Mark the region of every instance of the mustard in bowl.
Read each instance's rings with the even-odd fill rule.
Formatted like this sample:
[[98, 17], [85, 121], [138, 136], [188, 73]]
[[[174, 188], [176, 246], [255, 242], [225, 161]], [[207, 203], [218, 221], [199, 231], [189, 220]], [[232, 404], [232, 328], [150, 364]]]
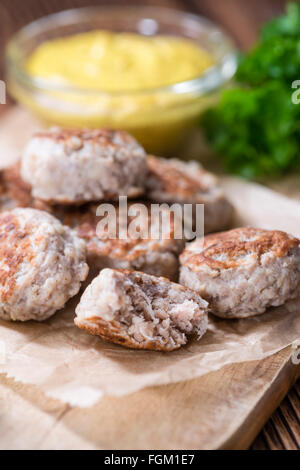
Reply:
[[175, 11], [158, 8], [132, 7], [95, 7], [67, 11], [48, 16], [25, 27], [7, 45], [7, 71], [8, 87], [12, 95], [21, 103], [33, 111], [47, 123], [70, 127], [103, 127], [125, 129], [134, 135], [145, 147], [148, 152], [159, 154], [172, 154], [193, 129], [202, 111], [216, 99], [219, 91], [232, 77], [236, 68], [236, 56], [231, 40], [217, 27], [200, 17]]

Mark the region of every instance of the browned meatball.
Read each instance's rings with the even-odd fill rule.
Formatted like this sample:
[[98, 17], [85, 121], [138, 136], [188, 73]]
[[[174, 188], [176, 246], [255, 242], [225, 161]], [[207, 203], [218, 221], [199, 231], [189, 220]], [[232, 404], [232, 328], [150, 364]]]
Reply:
[[211, 311], [216, 315], [226, 318], [239, 318], [248, 317], [263, 313], [268, 307], [281, 305], [300, 294], [300, 255], [299, 240], [284, 232], [251, 228], [241, 228], [205, 237], [189, 244], [180, 257], [181, 268], [180, 273], [180, 283], [193, 289], [209, 302]]
[[76, 310], [75, 325], [91, 334], [99, 336], [108, 341], [136, 349], [149, 349], [161, 351], [171, 351], [177, 349], [186, 343], [189, 335], [196, 334], [200, 339], [207, 330], [207, 303], [195, 292], [161, 277], [160, 278], [134, 271], [119, 271], [105, 268], [92, 282], [86, 289]]
[[28, 143], [22, 155], [21, 172], [22, 179], [32, 187], [32, 197], [55, 204], [79, 204], [89, 201], [108, 200], [117, 199], [119, 195], [125, 195], [129, 197], [135, 197], [143, 193], [146, 173], [146, 157], [144, 149], [127, 132], [101, 129], [97, 130], [69, 130], [56, 129], [35, 134]]
[[0, 213], [0, 318], [7, 320], [37, 320], [41, 321], [48, 318], [64, 306], [69, 299], [78, 293], [82, 282], [86, 279], [88, 272], [88, 267], [86, 263], [86, 252], [84, 243], [70, 228], [63, 226], [59, 220], [47, 213], [29, 208], [21, 209]]

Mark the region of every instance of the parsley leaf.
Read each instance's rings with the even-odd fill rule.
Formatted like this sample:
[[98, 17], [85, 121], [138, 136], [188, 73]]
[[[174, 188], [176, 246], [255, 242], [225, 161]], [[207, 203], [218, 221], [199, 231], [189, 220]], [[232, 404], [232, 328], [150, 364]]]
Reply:
[[202, 122], [207, 138], [221, 156], [228, 170], [245, 178], [256, 179], [271, 175], [279, 175], [287, 171], [300, 168], [300, 107], [292, 103], [292, 90], [291, 85], [293, 81], [300, 78], [300, 4], [293, 3], [288, 5], [286, 15], [275, 19], [266, 24], [262, 29], [260, 41], [249, 54], [242, 55], [236, 76], [239, 86], [223, 92], [219, 105], [215, 108], [208, 110], [204, 115]]

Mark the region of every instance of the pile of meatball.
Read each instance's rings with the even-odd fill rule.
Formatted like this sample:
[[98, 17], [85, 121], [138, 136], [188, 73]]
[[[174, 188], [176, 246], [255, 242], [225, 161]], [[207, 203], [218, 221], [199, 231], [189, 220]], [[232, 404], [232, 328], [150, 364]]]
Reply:
[[[6, 321], [45, 321], [66, 305], [67, 301], [82, 291], [76, 310], [75, 324], [84, 331], [108, 341], [132, 348], [171, 351], [185, 345], [190, 337], [201, 338], [207, 330], [209, 313], [227, 319], [244, 318], [264, 313], [268, 307], [281, 305], [299, 295], [300, 283], [300, 252], [298, 239], [284, 232], [250, 228], [240, 228], [224, 231], [229, 228], [233, 218], [233, 207], [226, 198], [216, 177], [196, 162], [165, 159], [148, 155], [135, 139], [125, 132], [110, 130], [65, 130], [57, 128], [35, 134], [28, 143], [19, 163], [1, 172], [0, 254], [0, 318]], [[172, 221], [166, 234], [156, 233], [160, 226], [149, 210], [142, 221], [149, 230], [150, 236], [111, 237], [109, 233], [99, 233], [99, 221], [103, 220], [104, 214], [97, 211], [99, 204], [112, 204], [118, 217], [118, 200], [122, 195], [128, 198], [128, 212], [139, 203], [150, 209], [151, 204], [159, 204]], [[182, 207], [187, 204], [195, 208], [197, 204], [204, 204], [204, 235], [188, 243], [184, 235], [179, 238], [175, 235], [176, 217], [171, 210], [174, 203]], [[195, 223], [193, 211], [190, 222]]]

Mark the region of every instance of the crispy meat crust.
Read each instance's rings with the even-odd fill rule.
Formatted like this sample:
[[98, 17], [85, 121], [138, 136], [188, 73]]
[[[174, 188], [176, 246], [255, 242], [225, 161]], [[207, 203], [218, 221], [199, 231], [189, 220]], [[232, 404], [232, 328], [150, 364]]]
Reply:
[[270, 252], [277, 257], [281, 257], [287, 254], [293, 248], [299, 246], [300, 241], [284, 232], [258, 229], [245, 227], [207, 236], [204, 239], [203, 249], [199, 251], [187, 247], [180, 257], [181, 263], [193, 270], [197, 271], [204, 265], [208, 266], [213, 269], [228, 269], [235, 268], [243, 264], [246, 256], [249, 255], [253, 258], [257, 259], [258, 263], [263, 254]]
[[191, 204], [194, 206], [191, 218], [192, 225], [195, 227], [196, 219], [196, 204], [204, 204], [204, 229], [205, 233], [211, 233], [229, 228], [233, 214], [233, 208], [230, 202], [226, 198], [217, 178], [211, 173], [205, 170], [200, 164], [195, 161], [190, 161], [186, 162], [174, 159], [165, 159], [152, 156], [147, 156], [148, 178], [146, 182], [146, 195], [150, 200], [159, 202], [186, 204]]
[[0, 298], [2, 302], [7, 302], [16, 288], [16, 281], [15, 277], [18, 272], [20, 267], [26, 259], [29, 263], [34, 259], [34, 254], [31, 247], [30, 232], [29, 227], [21, 229], [17, 218], [11, 213], [5, 212], [7, 213], [0, 214], [0, 255], [2, 267], [0, 270]]
[[38, 132], [33, 135], [33, 137], [44, 138], [50, 138], [58, 142], [65, 142], [68, 147], [73, 150], [80, 150], [83, 146], [85, 142], [90, 142], [103, 145], [104, 146], [112, 146], [116, 147], [120, 146], [120, 143], [116, 144], [116, 138], [124, 144], [135, 142], [135, 140], [125, 131], [106, 129], [66, 129], [54, 128], [47, 132]]
[[160, 190], [166, 192], [171, 198], [172, 194], [176, 198], [180, 197], [184, 200], [188, 200], [195, 197], [196, 193], [202, 192], [204, 193], [209, 191], [209, 185], [200, 177], [209, 174], [203, 169], [198, 168], [198, 177], [193, 178], [186, 172], [180, 170], [179, 168], [172, 164], [172, 161], [169, 161], [152, 156], [147, 156], [147, 162], [148, 168], [152, 174], [156, 177], [160, 185]]
[[131, 349], [144, 350], [146, 349], [156, 351], [163, 351], [168, 352], [178, 349], [182, 346], [180, 345], [170, 348], [155, 341], [148, 340], [146, 345], [133, 340], [130, 336], [125, 337], [123, 333], [121, 335], [118, 324], [115, 322], [106, 322], [102, 321], [99, 317], [91, 317], [88, 322], [81, 322], [76, 319], [74, 321], [77, 327], [78, 327], [87, 333], [96, 336], [100, 336], [103, 340], [117, 344], [127, 347]]
[[20, 161], [15, 164], [7, 168], [3, 169], [0, 173], [2, 184], [3, 191], [8, 197], [14, 203], [15, 207], [29, 207], [55, 214], [52, 206], [48, 203], [32, 197], [31, 190], [31, 186], [22, 179], [20, 172], [21, 163]]
[[20, 161], [14, 165], [5, 169], [1, 171], [4, 187], [9, 197], [16, 201], [21, 207], [32, 207], [34, 202], [34, 201], [31, 195], [31, 189], [30, 185], [23, 181], [20, 174]]

